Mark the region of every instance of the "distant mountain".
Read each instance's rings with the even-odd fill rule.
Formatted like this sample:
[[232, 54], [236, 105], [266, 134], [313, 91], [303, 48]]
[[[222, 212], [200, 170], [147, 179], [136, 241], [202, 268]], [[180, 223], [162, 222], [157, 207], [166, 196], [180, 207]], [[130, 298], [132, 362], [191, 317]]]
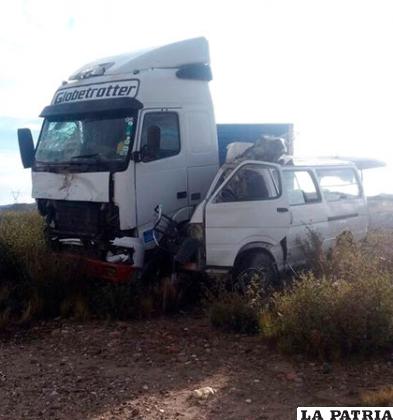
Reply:
[[380, 229], [393, 229], [393, 194], [381, 194], [376, 196], [368, 197], [368, 206], [370, 221], [370, 227]]
[[393, 194], [381, 193], [383, 194], [381, 194], [374, 196], [370, 196], [369, 195], [368, 200], [375, 201], [385, 201], [383, 200], [393, 201]]
[[14, 203], [16, 204], [0, 205], [0, 213], [3, 212], [9, 212], [7, 211], [18, 212], [37, 211], [37, 208], [36, 203]]

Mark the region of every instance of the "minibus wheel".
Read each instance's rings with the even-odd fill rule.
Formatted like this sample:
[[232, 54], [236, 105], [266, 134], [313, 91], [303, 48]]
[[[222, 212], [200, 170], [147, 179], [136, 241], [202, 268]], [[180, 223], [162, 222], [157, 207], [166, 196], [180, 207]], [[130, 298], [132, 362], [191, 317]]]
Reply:
[[263, 252], [254, 252], [242, 257], [234, 270], [232, 278], [232, 282], [233, 290], [239, 293], [244, 294], [249, 291], [258, 293], [260, 296], [265, 297], [269, 296], [275, 289], [277, 277], [277, 271], [273, 260], [270, 256]]

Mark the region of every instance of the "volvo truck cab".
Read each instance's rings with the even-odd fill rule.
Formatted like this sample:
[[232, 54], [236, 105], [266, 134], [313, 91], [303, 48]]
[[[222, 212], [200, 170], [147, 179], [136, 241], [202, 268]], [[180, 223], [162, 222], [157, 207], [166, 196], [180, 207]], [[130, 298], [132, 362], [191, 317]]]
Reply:
[[40, 116], [45, 119], [35, 147], [29, 129], [20, 129], [18, 134], [23, 165], [32, 169], [32, 196], [36, 199], [39, 211], [46, 220], [48, 240], [54, 248], [71, 251], [84, 256], [98, 266], [104, 276], [106, 272], [115, 277], [128, 275], [134, 268], [143, 268], [145, 255], [154, 247], [152, 230], [153, 210], [159, 202], [177, 222], [188, 221], [195, 207], [203, 199], [218, 168], [218, 156], [216, 130], [212, 102], [208, 84], [211, 78], [208, 42], [203, 38], [197, 38], [157, 48], [102, 59], [84, 66], [71, 75], [57, 90], [50, 105], [46, 106]]

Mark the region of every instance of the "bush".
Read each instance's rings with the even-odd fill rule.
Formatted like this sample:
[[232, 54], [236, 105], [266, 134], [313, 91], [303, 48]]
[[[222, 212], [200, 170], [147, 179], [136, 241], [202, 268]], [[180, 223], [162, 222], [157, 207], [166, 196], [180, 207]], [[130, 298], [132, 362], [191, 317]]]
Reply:
[[[0, 214], [0, 328], [12, 322], [28, 322], [36, 318], [71, 317], [82, 319], [91, 317], [123, 319], [134, 318], [142, 318], [157, 314], [173, 311], [182, 306], [187, 299], [181, 285], [167, 278], [148, 282], [134, 281], [121, 284], [116, 284], [97, 279], [87, 278], [82, 267], [68, 261], [63, 255], [57, 254], [48, 249], [44, 234], [44, 225], [40, 216], [34, 212], [10, 212]], [[195, 299], [195, 287], [193, 296]]]
[[393, 279], [392, 274], [378, 252], [373, 247], [373, 253], [369, 253], [368, 244], [357, 244], [347, 237], [339, 240], [333, 250], [323, 259], [319, 259], [316, 271], [303, 274], [292, 286], [273, 296], [271, 308], [262, 316], [261, 327], [264, 335], [276, 339], [282, 349], [292, 352], [303, 352], [329, 358], [348, 355], [352, 353], [368, 353], [379, 350], [391, 345], [393, 338]]
[[227, 286], [228, 280], [226, 276], [210, 276], [208, 285], [204, 290], [205, 297], [203, 302], [206, 309], [207, 315], [212, 326], [226, 332], [230, 332], [246, 334], [257, 334], [259, 331], [259, 319], [262, 305], [258, 297], [253, 284], [249, 286], [245, 294], [240, 294], [236, 292], [228, 290]]
[[255, 307], [251, 306], [247, 298], [238, 294], [228, 292], [225, 296], [221, 296], [220, 299], [212, 303], [211, 304], [208, 310], [209, 319], [212, 325], [217, 328], [227, 332], [231, 332], [249, 334], [257, 334], [259, 331], [259, 312]]
[[368, 235], [366, 240], [362, 243], [362, 248], [367, 255], [373, 258], [378, 261], [380, 267], [387, 271], [393, 273], [393, 231], [385, 230], [387, 231], [373, 231]]
[[60, 258], [48, 249], [46, 243], [44, 235], [44, 226], [41, 218], [36, 212], [1, 213], [0, 223], [0, 314], [8, 314], [7, 320], [21, 321], [26, 322], [38, 317], [48, 317], [61, 315], [64, 308], [63, 302], [72, 299], [72, 296], [79, 296], [78, 312], [86, 313], [82, 308], [81, 292], [83, 288], [83, 283], [77, 267]]

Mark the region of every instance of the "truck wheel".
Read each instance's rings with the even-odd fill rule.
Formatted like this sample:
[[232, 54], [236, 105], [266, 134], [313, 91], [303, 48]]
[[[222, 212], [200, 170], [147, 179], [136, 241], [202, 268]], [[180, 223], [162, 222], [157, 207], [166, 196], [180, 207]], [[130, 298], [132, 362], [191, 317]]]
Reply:
[[249, 290], [257, 292], [262, 297], [267, 297], [273, 292], [276, 285], [277, 274], [274, 262], [266, 253], [258, 252], [259, 253], [254, 253], [247, 257], [239, 263], [239, 266], [234, 270], [232, 283], [233, 285], [233, 290], [242, 294], [246, 293]]

